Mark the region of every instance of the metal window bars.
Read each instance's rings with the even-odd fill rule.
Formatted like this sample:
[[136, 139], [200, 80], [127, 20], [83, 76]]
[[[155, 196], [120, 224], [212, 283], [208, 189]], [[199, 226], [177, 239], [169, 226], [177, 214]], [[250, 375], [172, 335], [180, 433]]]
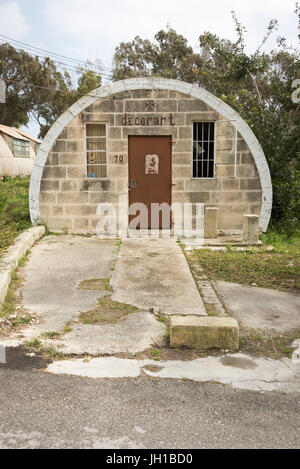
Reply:
[[194, 122], [193, 125], [193, 178], [214, 178], [215, 153], [215, 122]]

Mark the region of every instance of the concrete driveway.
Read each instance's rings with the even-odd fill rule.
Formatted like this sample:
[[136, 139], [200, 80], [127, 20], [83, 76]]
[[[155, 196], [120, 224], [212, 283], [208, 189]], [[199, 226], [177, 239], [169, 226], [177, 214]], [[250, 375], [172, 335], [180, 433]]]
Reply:
[[28, 262], [22, 270], [24, 280], [21, 288], [22, 304], [24, 308], [38, 317], [40, 322], [37, 326], [24, 331], [25, 335], [32, 336], [44, 331], [61, 332], [66, 324], [77, 319], [79, 312], [88, 311], [94, 307], [99, 297], [106, 292], [78, 289], [79, 284], [82, 280], [93, 279], [110, 279], [118, 250], [117, 242], [77, 236], [50, 236], [42, 239], [38, 244], [33, 247]]

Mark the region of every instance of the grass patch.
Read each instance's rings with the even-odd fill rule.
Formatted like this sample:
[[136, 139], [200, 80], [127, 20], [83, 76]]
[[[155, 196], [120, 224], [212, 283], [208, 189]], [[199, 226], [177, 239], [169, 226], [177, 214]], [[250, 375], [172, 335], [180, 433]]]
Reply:
[[240, 348], [241, 352], [254, 355], [271, 358], [278, 360], [284, 357], [291, 358], [294, 350], [291, 345], [294, 341], [300, 337], [300, 329], [292, 331], [288, 333], [277, 335], [263, 333], [259, 331], [242, 327], [240, 330]]
[[66, 323], [66, 324], [63, 329], [63, 333], [68, 333], [72, 332], [73, 328], [72, 329], [71, 324], [73, 323], [70, 322]]
[[82, 290], [103, 291], [107, 291], [111, 292], [112, 290], [109, 279], [87, 279], [89, 280], [85, 280], [81, 281], [77, 288], [77, 289]]
[[161, 356], [161, 351], [159, 349], [153, 348], [149, 350], [149, 356], [155, 360], [159, 360]]
[[260, 248], [250, 248], [241, 253], [231, 246], [225, 251], [198, 250], [193, 252], [192, 257], [194, 269], [199, 264], [210, 278], [246, 285], [251, 285], [255, 283], [258, 287], [272, 288], [293, 293], [300, 294], [300, 237], [298, 234], [288, 240], [278, 234], [270, 233], [272, 234], [262, 236], [263, 246]]
[[132, 314], [141, 311], [137, 308], [126, 304], [113, 301], [109, 295], [98, 300], [98, 305], [92, 310], [88, 312], [81, 313], [79, 320], [84, 324], [90, 324], [95, 325], [112, 323], [116, 323], [122, 318], [130, 314]]
[[18, 306], [18, 301], [16, 296], [16, 292], [20, 284], [20, 278], [19, 274], [18, 269], [26, 264], [30, 251], [27, 251], [24, 257], [18, 262], [18, 267], [11, 272], [11, 281], [7, 293], [5, 301], [0, 308], [0, 334], [6, 334], [10, 332], [14, 329], [21, 325], [26, 325], [30, 324], [33, 318], [27, 311]]
[[54, 346], [44, 346], [40, 340], [36, 338], [35, 339], [29, 340], [24, 343], [24, 347], [32, 351], [37, 352], [51, 358], [64, 358], [65, 356], [62, 352], [58, 351]]
[[48, 331], [50, 332], [45, 332], [41, 333], [41, 337], [45, 338], [46, 339], [54, 339], [60, 337], [61, 334], [57, 332]]
[[13, 178], [4, 178], [0, 183], [0, 254], [12, 244], [14, 240], [19, 234], [32, 226], [31, 224], [29, 212], [29, 201], [28, 197], [30, 178], [28, 177], [24, 178], [17, 177]]

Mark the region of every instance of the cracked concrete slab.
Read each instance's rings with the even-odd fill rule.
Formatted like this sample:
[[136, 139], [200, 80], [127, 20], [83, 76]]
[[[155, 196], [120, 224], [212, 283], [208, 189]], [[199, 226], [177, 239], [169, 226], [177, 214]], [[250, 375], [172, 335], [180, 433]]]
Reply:
[[166, 326], [155, 319], [154, 315], [148, 312], [132, 313], [115, 324], [95, 325], [88, 325], [78, 324], [74, 326], [72, 331], [63, 336], [63, 340], [52, 340], [48, 343], [53, 345], [65, 354], [88, 354], [93, 356], [111, 354], [126, 353], [130, 353], [134, 354], [148, 349], [153, 345], [163, 345], [166, 332]]
[[220, 281], [215, 282], [217, 291], [222, 297], [227, 308], [232, 316], [233, 316], [244, 326], [250, 328], [281, 333], [300, 328], [300, 296], [293, 295], [289, 293], [282, 292], [275, 290], [256, 287], [251, 287]]
[[107, 293], [96, 291], [78, 290], [77, 287], [81, 280], [92, 279], [110, 278], [118, 248], [116, 241], [106, 241], [96, 238], [89, 238], [77, 236], [47, 236], [33, 248], [28, 262], [22, 270], [24, 282], [21, 288], [22, 306], [30, 312], [38, 316], [40, 321], [38, 325], [24, 330], [24, 335], [30, 338], [44, 331], [61, 331], [67, 322], [75, 320], [80, 312], [88, 311], [96, 305], [98, 297]]
[[206, 311], [183, 253], [174, 238], [162, 239], [150, 238], [146, 239], [127, 239], [123, 241], [111, 283], [114, 289], [112, 300], [129, 304], [147, 310], [151, 308], [168, 315], [195, 315], [206, 316]]
[[103, 358], [91, 359], [88, 363], [81, 359], [55, 362], [49, 365], [46, 370], [48, 373], [82, 376], [94, 378], [107, 378], [116, 377], [120, 378], [137, 377], [144, 373], [149, 376], [164, 379], [181, 379], [199, 382], [216, 382], [240, 389], [264, 392], [276, 391], [287, 392], [300, 392], [300, 365], [288, 359], [277, 360], [261, 358], [256, 358], [240, 353], [230, 355], [202, 358], [191, 361], [174, 361], [128, 360], [117, 358]]
[[[52, 345], [66, 354], [88, 354], [92, 356], [123, 353], [135, 353], [144, 351], [154, 345], [162, 345], [165, 339], [166, 331], [166, 326], [160, 322], [148, 311], [141, 311], [127, 316], [113, 324], [94, 325], [82, 324], [78, 321], [80, 313], [95, 309], [99, 297], [110, 294], [106, 291], [79, 288], [83, 280], [100, 279], [106, 279], [106, 283], [111, 277], [118, 250], [118, 245], [117, 241], [67, 235], [69, 236], [50, 236], [45, 238], [38, 244], [33, 249], [28, 262], [22, 270], [23, 282], [20, 291], [23, 307], [38, 318], [38, 322], [22, 331], [22, 337], [13, 341], [14, 345], [24, 342], [26, 339], [39, 338], [45, 346]], [[52, 341], [40, 335], [44, 332], [55, 332], [62, 333], [67, 323], [71, 323], [71, 331]], [[3, 341], [6, 346], [12, 343], [10, 338]], [[101, 289], [101, 283], [92, 282], [93, 289], [98, 285]]]

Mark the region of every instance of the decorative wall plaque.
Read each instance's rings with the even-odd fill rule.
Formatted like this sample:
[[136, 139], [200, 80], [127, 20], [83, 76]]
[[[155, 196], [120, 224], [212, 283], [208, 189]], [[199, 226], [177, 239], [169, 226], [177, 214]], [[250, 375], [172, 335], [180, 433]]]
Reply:
[[151, 155], [146, 155], [145, 168], [145, 174], [148, 175], [158, 175], [159, 173], [159, 156], [154, 154], [149, 154]]

